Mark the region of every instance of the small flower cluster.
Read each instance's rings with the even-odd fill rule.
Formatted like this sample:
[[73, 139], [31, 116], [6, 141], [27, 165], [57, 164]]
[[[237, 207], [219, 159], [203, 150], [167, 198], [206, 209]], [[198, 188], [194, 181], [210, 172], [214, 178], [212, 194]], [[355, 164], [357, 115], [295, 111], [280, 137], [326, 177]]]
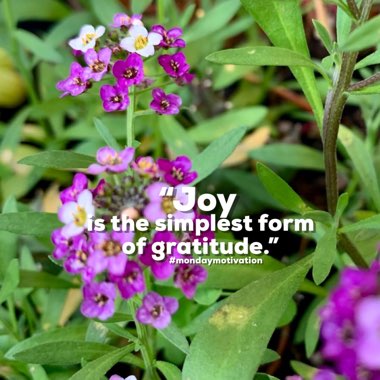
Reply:
[[334, 364], [335, 370], [349, 380], [360, 380], [364, 379], [379, 380], [380, 376], [380, 277], [380, 262], [376, 261], [372, 265], [370, 269], [364, 269], [346, 268], [342, 273], [339, 283], [330, 296], [327, 304], [321, 311], [320, 315], [322, 323], [321, 332], [324, 343], [322, 351], [323, 356]]
[[[116, 14], [107, 39], [101, 44], [100, 39], [106, 32], [106, 28], [102, 26], [94, 27], [88, 24], [82, 27], [78, 37], [69, 41], [69, 45], [73, 50], [75, 56], [83, 55], [84, 67], [78, 62], [72, 62], [69, 77], [57, 83], [57, 89], [62, 92], [62, 96], [70, 95], [77, 96], [87, 91], [93, 82], [100, 82], [109, 76], [113, 78], [114, 84], [105, 84], [100, 87], [100, 96], [102, 100], [104, 110], [109, 112], [126, 110], [130, 103], [130, 94], [136, 87], [146, 90], [155, 80], [145, 74], [145, 63], [144, 58], [154, 56], [156, 52], [164, 50], [175, 49], [174, 54], [161, 54], [156, 61], [164, 72], [163, 76], [168, 76], [175, 84], [182, 85], [191, 83], [194, 76], [189, 72], [190, 67], [183, 52], [177, 50], [186, 46], [185, 41], [181, 39], [182, 30], [177, 27], [167, 30], [161, 25], [154, 25], [149, 31], [143, 24], [141, 15], [134, 15], [130, 17], [125, 14]], [[149, 107], [159, 114], [177, 114], [182, 103], [181, 98], [175, 94], [166, 94], [162, 88], [152, 88], [152, 101]]]
[[[181, 156], [172, 161], [161, 158], [155, 161], [150, 157], [139, 157], [134, 160], [134, 148], [126, 148], [119, 152], [109, 147], [103, 147], [97, 151], [97, 163], [89, 166], [88, 173], [95, 175], [102, 173], [111, 175], [102, 179], [94, 189], [90, 189], [88, 178], [82, 173], [77, 173], [74, 177], [72, 185], [61, 192], [60, 197], [63, 204], [59, 210], [58, 218], [65, 225], [52, 233], [52, 240], [55, 246], [53, 259], [62, 260], [65, 271], [73, 275], [80, 275], [83, 282], [83, 301], [81, 310], [84, 315], [91, 318], [107, 319], [114, 314], [117, 289], [124, 300], [146, 291], [143, 269], [148, 267], [157, 280], [166, 280], [173, 277], [175, 286], [181, 289], [186, 298], [192, 298], [199, 283], [204, 282], [208, 274], [202, 266], [182, 264], [176, 265], [169, 263], [170, 256], [166, 255], [162, 261], [155, 261], [153, 257], [152, 244], [156, 242], [172, 242], [173, 248], [172, 255], [179, 257], [175, 247], [179, 241], [189, 241], [199, 238], [192, 233], [181, 232], [155, 231], [155, 220], [163, 218], [198, 218], [207, 217], [198, 214], [196, 210], [185, 213], [177, 212], [172, 203], [176, 199], [187, 203], [187, 194], [180, 189], [189, 184], [197, 177], [197, 173], [191, 170], [191, 161], [185, 156]], [[143, 298], [141, 307], [137, 311], [137, 318], [141, 323], [150, 324], [157, 328], [164, 328], [171, 322], [171, 315], [178, 309], [178, 302], [175, 298], [162, 296], [154, 292], [150, 292]], [[150, 222], [149, 231], [136, 233], [132, 231], [118, 232], [114, 231], [94, 232], [89, 226], [93, 217], [109, 221], [114, 215], [127, 217], [136, 221], [143, 217]], [[149, 240], [141, 255], [127, 257], [122, 248], [124, 243], [136, 241], [136, 235], [142, 234]], [[160, 196], [160, 192], [163, 187], [174, 187], [174, 196]]]

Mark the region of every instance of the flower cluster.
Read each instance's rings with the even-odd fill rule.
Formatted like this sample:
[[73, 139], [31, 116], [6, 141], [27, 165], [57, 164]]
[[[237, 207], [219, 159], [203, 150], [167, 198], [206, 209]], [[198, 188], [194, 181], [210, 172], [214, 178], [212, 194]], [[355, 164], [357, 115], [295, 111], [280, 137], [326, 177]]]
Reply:
[[[103, 84], [100, 88], [100, 95], [104, 110], [109, 112], [126, 110], [130, 103], [130, 95], [136, 87], [145, 91], [158, 78], [164, 79], [166, 84], [175, 83], [179, 85], [190, 84], [194, 76], [190, 72], [190, 67], [183, 52], [178, 50], [187, 46], [182, 38], [182, 30], [177, 27], [167, 30], [161, 25], [155, 25], [149, 30], [144, 26], [141, 15], [134, 15], [130, 17], [125, 14], [116, 14], [107, 37], [102, 43], [101, 39], [106, 33], [106, 28], [102, 26], [94, 27], [90, 25], [83, 26], [79, 32], [79, 36], [69, 41], [69, 45], [73, 49], [74, 55], [83, 60], [84, 66], [77, 62], [72, 62], [69, 77], [57, 83], [57, 89], [62, 92], [62, 96], [70, 95], [77, 96], [87, 91], [93, 83], [105, 80], [110, 83], [109, 76], [113, 84]], [[175, 94], [166, 94], [159, 84], [152, 86], [152, 100], [149, 107], [159, 114], [177, 114], [182, 103], [181, 98]], [[151, 77], [146, 73], [150, 68], [146, 60], [161, 51], [171, 50], [175, 51], [171, 54], [160, 54], [155, 62], [157, 75]]]
[[[83, 282], [83, 300], [81, 311], [85, 316], [104, 320], [114, 315], [117, 290], [123, 299], [129, 299], [140, 293], [146, 292], [147, 288], [143, 272], [146, 267], [157, 280], [166, 280], [173, 277], [175, 286], [181, 289], [186, 298], [192, 298], [199, 283], [205, 281], [207, 273], [203, 266], [183, 264], [175, 265], [170, 263], [170, 255], [166, 254], [163, 260], [157, 262], [153, 258], [152, 243], [157, 242], [171, 242], [173, 247], [172, 255], [178, 256], [175, 246], [180, 241], [190, 241], [195, 239], [194, 233], [181, 232], [155, 231], [155, 221], [160, 218], [203, 218], [195, 210], [185, 213], [180, 213], [172, 206], [175, 198], [187, 203], [187, 194], [181, 191], [184, 185], [188, 185], [197, 177], [197, 173], [191, 170], [191, 161], [185, 156], [181, 156], [172, 161], [162, 158], [155, 161], [150, 157], [139, 157], [134, 160], [134, 148], [126, 148], [119, 152], [109, 147], [103, 147], [97, 151], [97, 163], [90, 165], [87, 172], [94, 175], [103, 173], [104, 177], [94, 189], [89, 188], [89, 180], [85, 174], [79, 172], [74, 176], [72, 185], [60, 193], [62, 204], [57, 216], [64, 225], [52, 233], [52, 240], [55, 246], [53, 259], [62, 260], [65, 271], [73, 275], [80, 275]], [[96, 232], [88, 225], [97, 217], [109, 222], [112, 216], [125, 217], [136, 221], [142, 217], [150, 222], [148, 231], [143, 233], [149, 241], [141, 254], [133, 256], [127, 255], [122, 250], [123, 244], [136, 241], [142, 232], [126, 231], [122, 232], [106, 229], [102, 232]], [[178, 302], [175, 298], [162, 296], [154, 292], [148, 292], [143, 299], [136, 316], [141, 323], [150, 324], [157, 328], [164, 328], [171, 322], [171, 315], [178, 309]], [[161, 196], [160, 192], [163, 187], [174, 187], [175, 191], [173, 196]]]
[[342, 273], [339, 284], [333, 291], [326, 306], [322, 309], [320, 314], [322, 322], [321, 334], [324, 342], [322, 353], [325, 358], [333, 363], [337, 373], [344, 375], [347, 380], [359, 380], [363, 379], [380, 380], [380, 374], [380, 274], [380, 262], [373, 263], [370, 269], [364, 269], [346, 268]]

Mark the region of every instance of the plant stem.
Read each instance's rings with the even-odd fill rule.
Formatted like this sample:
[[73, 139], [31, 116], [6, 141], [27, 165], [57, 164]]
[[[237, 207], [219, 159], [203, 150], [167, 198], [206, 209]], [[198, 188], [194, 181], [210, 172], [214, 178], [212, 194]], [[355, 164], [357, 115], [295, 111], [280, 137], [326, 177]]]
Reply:
[[[347, 99], [347, 91], [350, 85], [358, 55], [356, 52], [343, 53], [341, 67], [337, 68], [334, 74], [333, 86], [327, 95], [323, 120], [323, 134], [324, 156], [326, 175], [326, 190], [328, 209], [331, 214], [335, 215], [339, 193], [338, 188], [337, 161], [337, 140], [340, 122]], [[363, 266], [363, 260], [352, 244], [347, 244], [347, 238], [343, 237], [341, 241], [347, 252], [355, 263], [359, 266]], [[361, 25], [368, 19], [373, 0], [363, 0], [360, 18], [357, 25]]]
[[128, 147], [132, 147], [133, 146], [134, 138], [134, 134], [133, 121], [134, 117], [135, 101], [135, 92], [134, 87], [129, 94], [130, 99], [130, 103], [128, 109], [127, 107], [126, 116], [126, 142]]
[[350, 92], [352, 91], [356, 91], [371, 85], [379, 81], [380, 81], [380, 73], [377, 73], [365, 79], [353, 84], [348, 87], [348, 91]]
[[355, 0], [347, 0], [347, 3], [351, 13], [356, 19], [359, 19], [360, 17], [360, 12], [356, 4]]

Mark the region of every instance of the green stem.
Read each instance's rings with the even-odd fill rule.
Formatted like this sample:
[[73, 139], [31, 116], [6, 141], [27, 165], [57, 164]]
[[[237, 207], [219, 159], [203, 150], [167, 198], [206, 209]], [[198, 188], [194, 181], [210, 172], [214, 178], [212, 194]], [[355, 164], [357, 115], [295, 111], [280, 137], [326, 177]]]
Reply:
[[165, 20], [165, 0], [158, 0], [157, 5], [157, 12], [158, 20], [159, 24], [164, 24]]
[[134, 132], [133, 123], [135, 104], [135, 96], [134, 87], [129, 94], [130, 100], [130, 104], [126, 112], [126, 142], [128, 147], [132, 147], [133, 146], [134, 138]]
[[[356, 52], [343, 53], [341, 67], [337, 68], [334, 74], [334, 80], [332, 89], [328, 93], [326, 100], [323, 122], [323, 134], [324, 156], [326, 175], [326, 191], [328, 207], [329, 212], [333, 215], [335, 214], [339, 194], [338, 187], [337, 162], [337, 140], [340, 122], [347, 99], [347, 91], [350, 85], [358, 55], [357, 51]], [[341, 243], [354, 262], [359, 266], [363, 266], [365, 262], [352, 244], [347, 244], [348, 239], [342, 236]], [[373, 0], [363, 0], [361, 11], [361, 15], [357, 25], [361, 25], [368, 19]]]

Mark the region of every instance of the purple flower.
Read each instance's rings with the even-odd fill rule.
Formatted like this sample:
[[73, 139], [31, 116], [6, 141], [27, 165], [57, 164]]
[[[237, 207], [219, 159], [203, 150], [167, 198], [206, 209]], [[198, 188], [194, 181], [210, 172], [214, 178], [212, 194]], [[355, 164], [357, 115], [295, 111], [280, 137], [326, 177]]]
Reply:
[[100, 81], [107, 72], [108, 70], [112, 52], [108, 47], [100, 49], [98, 53], [93, 49], [88, 49], [84, 55], [84, 59], [87, 65], [89, 66], [91, 78], [95, 81]]
[[169, 184], [175, 186], [181, 184], [188, 184], [194, 181], [197, 177], [197, 173], [194, 171], [190, 171], [192, 164], [191, 160], [186, 156], [178, 156], [176, 159], [171, 161], [166, 159], [160, 158], [156, 161], [160, 170], [164, 176], [164, 180]]
[[152, 27], [152, 31], [157, 33], [161, 35], [162, 36], [162, 40], [159, 46], [165, 48], [165, 49], [172, 48], [183, 48], [187, 45], [186, 44], [184, 40], [180, 38], [182, 36], [183, 32], [181, 28], [177, 27], [172, 28], [168, 30], [167, 30], [161, 25], [155, 25]]
[[72, 186], [69, 187], [63, 190], [60, 194], [60, 199], [62, 203], [64, 203], [72, 201], [76, 201], [79, 193], [88, 188], [88, 180], [86, 176], [82, 173], [78, 173], [74, 175]]
[[116, 290], [114, 284], [105, 282], [99, 283], [89, 283], [83, 287], [83, 295], [84, 299], [81, 307], [81, 311], [83, 315], [89, 318], [97, 318], [101, 320], [106, 320], [114, 314], [115, 307], [114, 303], [116, 296]]
[[329, 370], [323, 369], [321, 369], [317, 371], [313, 378], [313, 380], [335, 380], [336, 378], [336, 374], [333, 372]]
[[93, 249], [93, 253], [89, 258], [88, 263], [96, 273], [100, 273], [106, 270], [113, 275], [119, 276], [123, 273], [125, 265], [127, 262], [127, 256], [122, 250], [122, 245], [127, 242], [132, 242], [134, 233], [132, 232], [92, 232], [90, 235], [90, 241]]
[[145, 284], [144, 277], [142, 271], [140, 267], [136, 262], [132, 261], [127, 261], [122, 272], [119, 276], [110, 275], [110, 281], [114, 282], [117, 286], [119, 290], [121, 295], [124, 299], [128, 299], [133, 297], [136, 293], [140, 293], [145, 291]]
[[159, 114], [163, 114], [170, 115], [179, 113], [179, 108], [182, 103], [180, 96], [173, 94], [166, 94], [163, 90], [159, 88], [155, 88], [152, 92], [153, 100], [150, 104], [150, 108]]
[[166, 219], [167, 215], [172, 214], [174, 218], [179, 219], [193, 219], [195, 215], [193, 211], [185, 212], [178, 211], [174, 206], [173, 201], [176, 200], [183, 204], [187, 204], [188, 200], [188, 196], [183, 190], [184, 185], [179, 185], [174, 188], [174, 196], [161, 196], [160, 194], [163, 188], [167, 188], [171, 186], [163, 182], [157, 182], [152, 184], [146, 188], [146, 194], [151, 202], [144, 208], [144, 215], [149, 221], [154, 222], [158, 219]]
[[143, 22], [141, 21], [142, 17], [142, 15], [141, 14], [137, 14], [130, 16], [124, 13], [118, 13], [114, 15], [112, 27], [117, 28], [124, 27], [128, 27], [138, 25], [142, 26]]
[[179, 77], [175, 78], [175, 81], [177, 85], [181, 86], [189, 84], [193, 81], [194, 77], [195, 77], [194, 74], [192, 74], [188, 72], [186, 72], [186, 73]]
[[118, 83], [121, 87], [123, 87], [141, 84], [144, 78], [144, 74], [143, 61], [140, 55], [135, 53], [131, 53], [125, 61], [121, 60], [116, 61], [114, 65], [112, 70], [113, 74], [116, 78]]
[[134, 154], [134, 148], [130, 147], [126, 148], [119, 153], [110, 147], [106, 146], [99, 149], [96, 156], [98, 164], [91, 164], [87, 171], [91, 174], [99, 174], [105, 171], [113, 173], [117, 173], [124, 172], [128, 167], [133, 158]]
[[62, 234], [62, 228], [61, 228], [54, 230], [51, 235], [51, 239], [55, 247], [52, 254], [53, 258], [57, 260], [60, 260], [68, 255], [70, 251], [71, 247], [73, 243], [73, 239], [72, 238], [68, 238]]
[[149, 292], [144, 298], [142, 302], [142, 306], [138, 309], [136, 313], [137, 319], [140, 323], [146, 324], [150, 324], [154, 327], [158, 329], [163, 329], [167, 327], [171, 322], [171, 315], [177, 311], [179, 305], [177, 299], [170, 297], [163, 297], [158, 294], [154, 292]]
[[103, 107], [106, 112], [123, 111], [129, 106], [130, 102], [128, 92], [128, 88], [123, 86], [115, 85], [114, 86], [110, 85], [103, 85], [100, 89], [100, 96], [103, 102]]
[[158, 172], [158, 167], [153, 158], [148, 156], [146, 157], [138, 157], [131, 165], [134, 171], [145, 177], [152, 178], [156, 177]]
[[93, 204], [93, 200], [92, 193], [86, 189], [81, 192], [78, 196], [76, 201], [72, 201], [68, 202], [61, 206], [58, 213], [59, 220], [66, 225], [62, 228], [62, 234], [67, 237], [70, 237], [81, 234], [88, 226], [89, 218], [95, 215], [95, 209]]
[[[168, 255], [166, 250], [162, 250], [162, 259], [158, 261], [153, 258], [154, 253], [152, 248], [153, 244], [161, 242], [163, 243], [172, 242], [176, 242], [177, 240], [174, 234], [170, 232], [166, 231], [162, 232], [159, 231], [154, 234], [152, 242], [145, 247], [143, 254], [139, 256], [140, 260], [144, 265], [149, 266], [151, 270], [154, 277], [160, 280], [165, 280], [169, 278], [173, 275], [175, 269], [174, 265], [170, 263], [170, 255]], [[176, 248], [172, 248], [172, 256], [179, 257]]]
[[304, 379], [300, 376], [296, 375], [292, 376], [288, 376], [284, 379], [287, 380], [302, 380]]
[[91, 73], [88, 69], [84, 68], [77, 62], [72, 62], [70, 69], [70, 73], [69, 77], [57, 83], [56, 88], [63, 93], [61, 96], [62, 97], [69, 95], [73, 96], [77, 96], [81, 94], [87, 90], [90, 86]]
[[207, 272], [201, 265], [195, 265], [181, 264], [175, 269], [174, 283], [176, 287], [180, 288], [186, 297], [186, 298], [190, 299], [194, 297], [196, 290], [198, 284], [204, 282], [207, 277]]
[[186, 60], [185, 54], [182, 52], [178, 52], [172, 55], [161, 55], [158, 59], [159, 64], [160, 64], [168, 75], [174, 78], [182, 77], [186, 73], [189, 71], [190, 67]]

